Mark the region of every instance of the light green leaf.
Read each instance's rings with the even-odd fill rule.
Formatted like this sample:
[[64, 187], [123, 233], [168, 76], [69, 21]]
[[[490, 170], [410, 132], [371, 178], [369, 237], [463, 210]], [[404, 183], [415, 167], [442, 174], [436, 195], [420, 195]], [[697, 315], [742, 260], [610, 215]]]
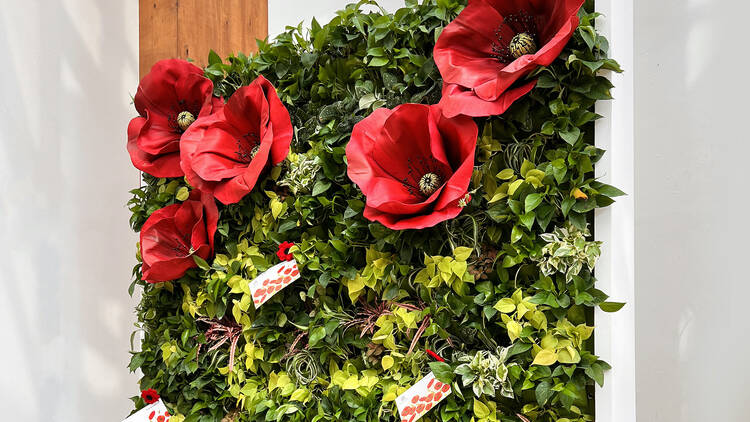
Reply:
[[514, 301], [510, 298], [503, 298], [494, 305], [495, 309], [502, 313], [510, 313], [514, 311], [516, 307]]
[[532, 363], [534, 365], [549, 366], [553, 364], [557, 361], [557, 355], [554, 351], [550, 350], [540, 350], [537, 354]]
[[498, 173], [496, 177], [499, 179], [504, 180], [508, 180], [512, 178], [515, 174], [513, 169], [507, 168]]
[[543, 199], [542, 195], [537, 193], [533, 193], [526, 196], [525, 201], [525, 210], [527, 213], [532, 211], [541, 204]]
[[619, 310], [625, 306], [625, 303], [617, 302], [604, 302], [600, 304], [599, 303], [599, 307], [602, 311], [610, 313], [619, 311]]
[[474, 401], [473, 408], [474, 416], [479, 419], [487, 419], [490, 415], [490, 408], [480, 401], [475, 398]]
[[309, 338], [309, 343], [310, 347], [314, 346], [327, 335], [324, 327], [317, 327], [312, 330], [312, 331]]

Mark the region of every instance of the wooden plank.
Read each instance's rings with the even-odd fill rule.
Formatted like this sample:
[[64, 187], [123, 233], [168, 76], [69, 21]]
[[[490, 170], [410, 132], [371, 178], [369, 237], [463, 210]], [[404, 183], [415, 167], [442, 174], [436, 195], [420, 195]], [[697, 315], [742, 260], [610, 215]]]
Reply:
[[256, 39], [266, 39], [268, 32], [268, 0], [139, 0], [140, 46], [140, 73], [142, 78], [156, 61], [167, 58], [193, 59], [198, 66], [206, 66], [209, 51], [213, 49], [223, 58], [232, 53], [242, 52], [246, 54], [257, 51]]
[[148, 72], [152, 65], [160, 59], [176, 57], [177, 50], [178, 8], [178, 0], [139, 0], [139, 69], [141, 78]]
[[257, 51], [256, 39], [266, 39], [268, 32], [268, 0], [179, 0], [178, 17], [178, 33], [177, 37], [179, 49], [178, 57], [193, 60], [200, 66], [206, 66], [209, 52], [212, 48], [223, 58], [232, 53], [242, 52], [246, 54]]

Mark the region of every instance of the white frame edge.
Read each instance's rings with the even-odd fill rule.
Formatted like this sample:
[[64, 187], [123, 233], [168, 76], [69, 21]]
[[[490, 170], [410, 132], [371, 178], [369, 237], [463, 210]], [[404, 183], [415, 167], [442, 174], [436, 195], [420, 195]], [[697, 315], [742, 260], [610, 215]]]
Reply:
[[595, 133], [596, 146], [608, 151], [596, 166], [596, 176], [601, 181], [615, 186], [626, 192], [628, 196], [617, 198], [617, 202], [609, 207], [595, 212], [595, 238], [604, 242], [601, 257], [596, 268], [597, 283], [599, 288], [609, 294], [612, 301], [626, 302], [626, 306], [616, 313], [609, 314], [597, 309], [595, 313], [595, 353], [614, 367], [606, 373], [604, 386], [596, 389], [596, 420], [600, 422], [636, 422], [635, 339], [635, 271], [634, 198], [634, 27], [633, 0], [595, 0], [596, 10], [605, 16], [597, 20], [597, 30], [609, 39], [610, 47], [609, 55], [618, 61], [625, 71], [621, 74], [611, 73], [614, 101], [599, 101], [596, 106], [596, 112], [604, 117], [596, 122]]

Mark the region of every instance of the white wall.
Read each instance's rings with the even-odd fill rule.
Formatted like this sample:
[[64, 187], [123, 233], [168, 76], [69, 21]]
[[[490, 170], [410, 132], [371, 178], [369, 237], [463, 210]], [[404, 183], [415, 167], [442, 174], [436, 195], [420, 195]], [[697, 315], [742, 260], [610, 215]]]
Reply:
[[4, 1], [0, 10], [0, 207], [0, 253], [3, 269], [0, 273], [0, 319], [3, 328], [0, 337], [0, 419], [6, 421], [50, 421], [73, 422], [123, 419], [132, 407], [127, 397], [138, 394], [136, 378], [128, 373], [129, 337], [133, 327], [135, 302], [127, 295], [136, 239], [128, 226], [127, 191], [138, 184], [138, 175], [129, 162], [125, 146], [127, 121], [134, 115], [129, 96], [137, 86], [138, 13], [136, 1], [109, 2], [90, 0], [30, 0], [14, 2]]
[[737, 0], [635, 0], [635, 67], [629, 70], [635, 75], [635, 142], [636, 334], [637, 402], [638, 422], [665, 421], [695, 422], [704, 421], [750, 421], [750, 370], [747, 301], [750, 296], [750, 277], [747, 270], [750, 229], [746, 221], [750, 206], [747, 177], [750, 138], [747, 132], [750, 86], [747, 82], [749, 3]]

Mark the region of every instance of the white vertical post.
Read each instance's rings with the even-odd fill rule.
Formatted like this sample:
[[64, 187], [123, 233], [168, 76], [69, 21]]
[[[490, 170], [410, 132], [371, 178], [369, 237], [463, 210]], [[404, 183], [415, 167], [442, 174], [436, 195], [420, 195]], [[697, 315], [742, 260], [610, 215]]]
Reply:
[[604, 117], [596, 123], [595, 134], [596, 146], [608, 151], [596, 167], [596, 175], [600, 181], [616, 186], [630, 195], [621, 197], [612, 206], [595, 212], [595, 238], [604, 242], [602, 254], [596, 269], [599, 288], [609, 294], [612, 301], [627, 302], [624, 308], [613, 314], [605, 313], [597, 309], [595, 313], [595, 353], [612, 365], [613, 369], [606, 373], [604, 387], [596, 389], [596, 421], [601, 422], [636, 422], [635, 341], [634, 201], [634, 55], [634, 27], [633, 0], [596, 0], [596, 10], [605, 16], [597, 20], [597, 30], [608, 38], [610, 46], [609, 55], [620, 63], [626, 73], [609, 75], [615, 87], [613, 91], [614, 101], [601, 101], [597, 103], [596, 112]]

